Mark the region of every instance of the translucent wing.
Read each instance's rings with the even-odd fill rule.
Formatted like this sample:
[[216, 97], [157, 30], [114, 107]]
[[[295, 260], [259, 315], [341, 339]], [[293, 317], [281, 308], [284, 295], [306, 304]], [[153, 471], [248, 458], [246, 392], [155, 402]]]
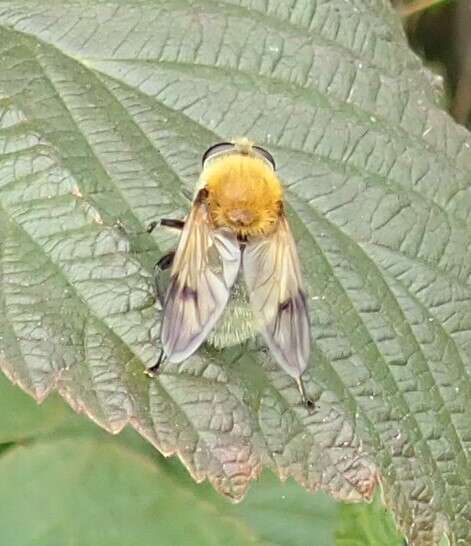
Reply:
[[248, 290], [251, 307], [257, 320], [259, 329], [272, 353], [279, 364], [292, 378], [299, 379], [307, 366], [310, 352], [310, 325], [298, 258], [294, 240], [285, 217], [281, 216], [276, 230], [268, 237], [258, 239], [248, 242], [244, 250], [242, 259], [244, 275]]
[[168, 291], [165, 299], [161, 335], [163, 350], [171, 362], [180, 362], [190, 356], [204, 341], [221, 316], [227, 303], [231, 287], [234, 283], [240, 267], [240, 250], [236, 235], [229, 230], [223, 229], [213, 230], [210, 224], [205, 200], [206, 190], [202, 189], [198, 195], [186, 222], [175, 254]]

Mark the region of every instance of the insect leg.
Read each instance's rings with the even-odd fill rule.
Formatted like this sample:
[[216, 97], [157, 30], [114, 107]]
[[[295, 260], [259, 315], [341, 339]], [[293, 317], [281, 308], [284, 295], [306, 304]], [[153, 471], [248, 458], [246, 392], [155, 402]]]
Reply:
[[183, 220], [175, 219], [167, 219], [163, 218], [165, 219], [161, 219], [160, 224], [163, 226], [173, 228], [181, 231], [184, 227], [185, 223]]
[[156, 264], [154, 268], [154, 276], [157, 298], [163, 307], [165, 296], [165, 289], [161, 283], [161, 274], [172, 266], [175, 254], [175, 251], [172, 251], [167, 254], [161, 257]]
[[147, 233], [152, 233], [155, 228], [159, 225], [176, 229], [182, 231], [185, 224], [184, 220], [174, 219], [165, 219], [165, 218], [158, 221], [152, 221], [147, 228]]
[[146, 230], [147, 233], [152, 233], [159, 222], [157, 221], [152, 221], [148, 226]]
[[159, 357], [155, 365], [145, 370], [145, 374], [152, 378], [158, 373], [161, 365], [165, 359], [165, 354], [163, 350], [161, 349]]
[[307, 396], [305, 390], [303, 382], [301, 377], [295, 379], [296, 382], [300, 393], [303, 405], [311, 412], [315, 410], [315, 405], [314, 401]]
[[[155, 266], [154, 270], [154, 274], [157, 297], [162, 306], [164, 301], [164, 291], [160, 285], [160, 274], [164, 271], [171, 267], [175, 255], [175, 251], [171, 251], [171, 252], [161, 257]], [[165, 352], [161, 349], [159, 357], [155, 365], [145, 370], [146, 375], [153, 378], [155, 374], [158, 373], [160, 367], [162, 363], [165, 359]]]

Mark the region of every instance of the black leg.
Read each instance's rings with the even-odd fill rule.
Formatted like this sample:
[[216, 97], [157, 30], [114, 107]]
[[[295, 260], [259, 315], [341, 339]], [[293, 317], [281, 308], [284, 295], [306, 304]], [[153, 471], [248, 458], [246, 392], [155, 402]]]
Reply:
[[165, 218], [158, 221], [153, 221], [148, 225], [147, 230], [146, 228], [147, 233], [152, 233], [157, 226], [159, 225], [179, 230], [182, 231], [185, 224], [184, 220], [174, 219], [169, 219]]
[[298, 387], [299, 392], [300, 392], [303, 405], [308, 409], [310, 413], [314, 412], [315, 408], [315, 404], [313, 400], [309, 398], [306, 394], [303, 382], [301, 377], [297, 379], [295, 379]]
[[181, 231], [184, 227], [185, 223], [183, 220], [175, 219], [164, 219], [166, 218], [162, 219], [161, 218], [160, 225], [167, 227], [176, 229]]
[[171, 267], [172, 264], [174, 259], [175, 253], [175, 251], [171, 251], [165, 255], [160, 258], [156, 264], [155, 268], [157, 268], [162, 271], [166, 270]]
[[[162, 272], [168, 269], [172, 266], [175, 254], [175, 251], [171, 251], [159, 259], [154, 268], [154, 275], [157, 297], [162, 306], [164, 303], [165, 291], [160, 284], [160, 277]], [[149, 224], [147, 231], [149, 234], [154, 230], [157, 225], [160, 225], [180, 230], [183, 230], [185, 223], [184, 221], [176, 219], [162, 219], [160, 222], [154, 221]], [[155, 365], [145, 370], [145, 373], [150, 377], [154, 377], [159, 371], [161, 365], [164, 361], [166, 357], [164, 351], [161, 349], [159, 357]]]
[[147, 375], [152, 378], [153, 377], [158, 373], [161, 365], [164, 362], [165, 358], [165, 354], [163, 350], [161, 350], [160, 353], [159, 357], [155, 365], [145, 370], [146, 375]]
[[146, 230], [148, 234], [152, 233], [155, 228], [158, 224], [158, 222], [156, 221], [152, 221], [148, 226]]
[[162, 272], [168, 270], [172, 266], [175, 254], [175, 251], [172, 251], [167, 254], [161, 257], [154, 267], [154, 277], [157, 297], [159, 301], [162, 306], [164, 305], [165, 294], [166, 290], [161, 284], [161, 276]]

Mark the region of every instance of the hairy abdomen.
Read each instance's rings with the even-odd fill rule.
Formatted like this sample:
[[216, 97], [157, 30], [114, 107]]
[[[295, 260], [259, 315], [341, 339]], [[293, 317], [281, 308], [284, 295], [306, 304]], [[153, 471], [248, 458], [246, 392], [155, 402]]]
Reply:
[[208, 337], [207, 341], [216, 348], [221, 348], [228, 347], [240, 344], [256, 336], [256, 332], [253, 315], [249, 305], [246, 288], [243, 279], [239, 277], [232, 289], [230, 299], [222, 316], [215, 328]]

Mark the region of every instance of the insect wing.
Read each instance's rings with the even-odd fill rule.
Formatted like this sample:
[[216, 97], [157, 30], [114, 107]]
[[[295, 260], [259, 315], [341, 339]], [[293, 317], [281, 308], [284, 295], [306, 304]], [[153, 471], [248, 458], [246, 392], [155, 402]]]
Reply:
[[211, 229], [205, 202], [197, 197], [185, 225], [176, 251], [168, 290], [165, 299], [161, 335], [163, 350], [171, 362], [181, 362], [192, 354], [204, 341], [221, 316], [228, 301], [231, 288], [235, 281], [240, 267], [240, 248], [235, 234], [226, 229]]
[[242, 259], [244, 275], [248, 290], [250, 303], [258, 324], [258, 328], [279, 365], [293, 378], [300, 378], [308, 363], [310, 348], [310, 325], [299, 262], [294, 240], [285, 217], [281, 216], [277, 228], [270, 236], [247, 242]]

